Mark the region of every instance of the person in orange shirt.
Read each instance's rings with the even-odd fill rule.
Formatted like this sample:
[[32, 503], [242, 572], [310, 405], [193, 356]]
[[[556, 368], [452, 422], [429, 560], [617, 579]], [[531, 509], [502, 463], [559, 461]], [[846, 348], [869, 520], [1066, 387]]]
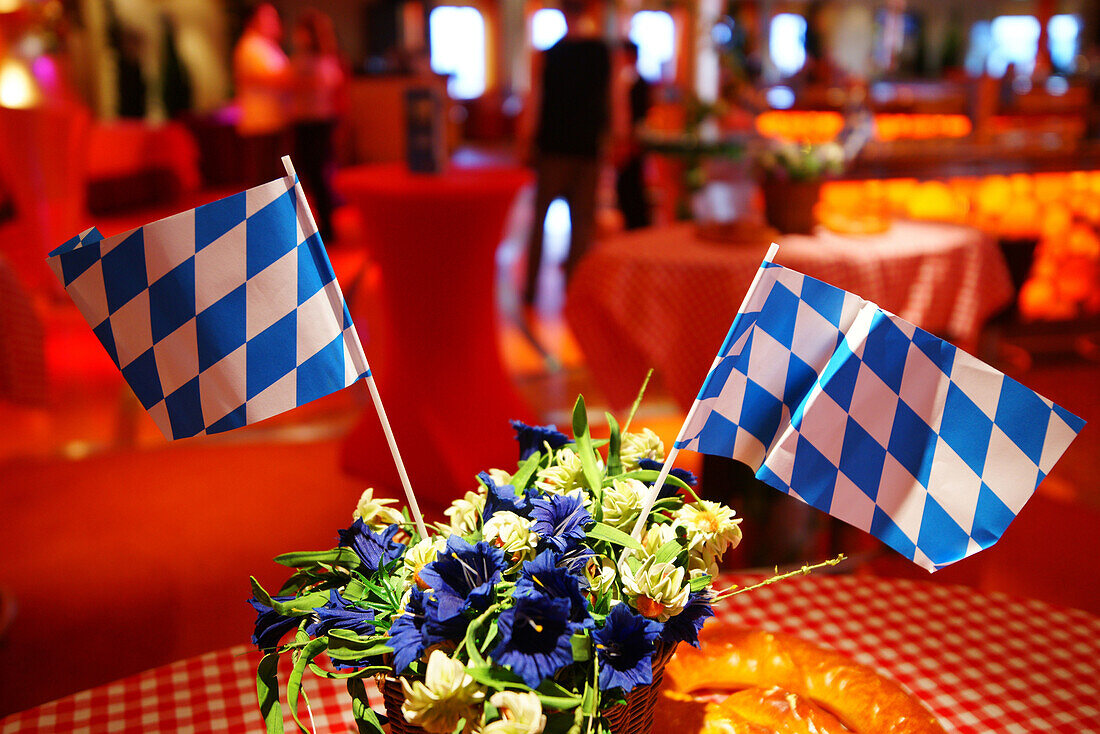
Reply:
[[262, 3], [254, 9], [234, 50], [233, 65], [239, 114], [237, 130], [242, 142], [243, 176], [245, 185], [254, 186], [284, 174], [279, 159], [290, 151], [288, 128], [288, 96], [292, 80], [289, 61], [280, 44], [282, 25], [278, 12], [270, 3]]

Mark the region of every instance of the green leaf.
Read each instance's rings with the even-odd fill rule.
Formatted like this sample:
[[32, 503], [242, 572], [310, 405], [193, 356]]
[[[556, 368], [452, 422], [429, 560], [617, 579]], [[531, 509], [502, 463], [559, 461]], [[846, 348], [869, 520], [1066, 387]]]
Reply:
[[357, 726], [359, 734], [384, 734], [383, 726], [377, 715], [369, 705], [368, 698], [363, 681], [359, 678], [350, 678], [347, 683], [348, 691], [352, 698], [352, 710]]
[[507, 668], [485, 666], [467, 666], [466, 671], [473, 679], [485, 685], [498, 690], [512, 689], [531, 690], [520, 677]]
[[630, 535], [618, 529], [604, 523], [597, 522], [587, 532], [587, 536], [594, 539], [606, 541], [618, 545], [639, 550], [643, 550], [643, 546], [635, 539]]
[[591, 640], [587, 635], [578, 633], [573, 635], [570, 640], [572, 648], [573, 658], [574, 662], [580, 662], [588, 660], [591, 654]]
[[250, 577], [253, 594], [256, 600], [270, 607], [280, 614], [287, 616], [300, 616], [311, 614], [316, 607], [325, 605], [329, 598], [329, 593], [325, 591], [319, 591], [304, 595], [282, 603], [272, 598], [268, 592], [258, 583], [254, 577]]
[[[655, 482], [659, 475], [659, 470], [644, 470], [638, 469], [623, 474], [620, 478], [632, 478], [647, 483], [651, 483]], [[681, 489], [685, 489], [690, 491], [690, 486], [678, 478], [670, 474], [665, 478], [665, 483]], [[604, 484], [611, 484], [606, 479]]]
[[631, 423], [642, 400], [649, 382], [655, 369], [651, 367], [648, 371], [637, 396], [628, 415], [627, 420], [622, 430], [624, 432], [628, 431]]
[[339, 565], [343, 566], [358, 567], [361, 563], [359, 558], [352, 549], [345, 547], [323, 551], [295, 552], [280, 555], [275, 558], [275, 562], [285, 566], [298, 568], [320, 564]]
[[613, 415], [608, 412], [604, 412], [610, 428], [610, 433], [607, 466], [607, 475], [610, 477], [617, 476], [622, 473], [622, 466], [620, 458], [621, 444], [621, 436], [619, 426]]
[[526, 489], [531, 479], [539, 467], [540, 462], [543, 457], [540, 452], [535, 452], [520, 464], [518, 470], [513, 476], [511, 481], [513, 485], [518, 490]]
[[279, 696], [278, 669], [279, 654], [274, 651], [263, 656], [257, 668], [257, 695], [260, 712], [264, 719], [268, 734], [283, 734], [283, 718]]
[[337, 680], [360, 679], [374, 676], [379, 673], [388, 672], [392, 672], [392, 667], [388, 666], [370, 666], [358, 669], [352, 671], [340, 672], [333, 671], [323, 668], [315, 663], [310, 663], [309, 668], [314, 675], [321, 678]]
[[654, 557], [654, 563], [670, 562], [683, 550], [683, 546], [676, 540], [672, 540], [660, 547]]
[[708, 587], [713, 579], [708, 575], [702, 575], [691, 580], [689, 585], [690, 591], [695, 592], [702, 590]]
[[588, 419], [583, 396], [578, 396], [573, 413], [573, 428], [577, 451], [580, 459], [585, 479], [588, 486], [596, 495], [596, 506], [600, 507], [603, 477], [597, 465], [596, 456], [589, 431]]
[[297, 711], [299, 697], [301, 693], [301, 685], [304, 672], [308, 665], [319, 653], [325, 649], [328, 642], [327, 638], [321, 637], [313, 640], [296, 656], [293, 668], [288, 679], [287, 688], [287, 701], [293, 718], [300, 730], [306, 734], [311, 734], [309, 730], [302, 724]]

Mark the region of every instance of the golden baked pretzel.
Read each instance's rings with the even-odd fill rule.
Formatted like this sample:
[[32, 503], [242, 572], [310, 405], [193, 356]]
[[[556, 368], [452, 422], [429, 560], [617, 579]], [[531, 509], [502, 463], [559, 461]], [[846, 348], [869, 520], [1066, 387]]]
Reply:
[[[715, 626], [706, 628], [701, 636], [701, 650], [683, 645], [666, 666], [661, 694], [658, 700], [654, 734], [763, 734], [767, 732], [885, 734], [942, 734], [944, 730], [925, 706], [893, 681], [835, 651], [824, 649], [794, 636], [747, 628]], [[705, 692], [731, 692], [719, 702], [700, 700], [688, 694]]]

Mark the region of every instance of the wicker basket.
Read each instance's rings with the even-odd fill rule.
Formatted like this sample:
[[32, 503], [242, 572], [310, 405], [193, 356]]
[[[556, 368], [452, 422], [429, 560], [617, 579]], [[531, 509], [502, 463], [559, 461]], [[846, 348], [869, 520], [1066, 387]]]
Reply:
[[[605, 713], [613, 734], [649, 734], [653, 723], [655, 706], [665, 667], [675, 650], [675, 646], [658, 644], [653, 661], [653, 681], [651, 685], [636, 687], [627, 694], [625, 703], [614, 707]], [[405, 697], [399, 680], [392, 676], [379, 676], [377, 682], [383, 697], [386, 713], [390, 723], [391, 734], [427, 734], [425, 730], [406, 721], [401, 709]]]

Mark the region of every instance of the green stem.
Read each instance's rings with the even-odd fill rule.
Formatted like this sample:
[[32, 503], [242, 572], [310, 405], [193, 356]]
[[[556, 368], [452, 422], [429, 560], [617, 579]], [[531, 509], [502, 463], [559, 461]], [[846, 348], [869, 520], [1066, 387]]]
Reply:
[[847, 558], [843, 553], [834, 558], [812, 565], [805, 565], [792, 571], [782, 574], [778, 574], [758, 583], [747, 587], [733, 588], [727, 589], [716, 594], [714, 601], [718, 601], [796, 576], [808, 574], [815, 570], [828, 566], [835, 566]]

